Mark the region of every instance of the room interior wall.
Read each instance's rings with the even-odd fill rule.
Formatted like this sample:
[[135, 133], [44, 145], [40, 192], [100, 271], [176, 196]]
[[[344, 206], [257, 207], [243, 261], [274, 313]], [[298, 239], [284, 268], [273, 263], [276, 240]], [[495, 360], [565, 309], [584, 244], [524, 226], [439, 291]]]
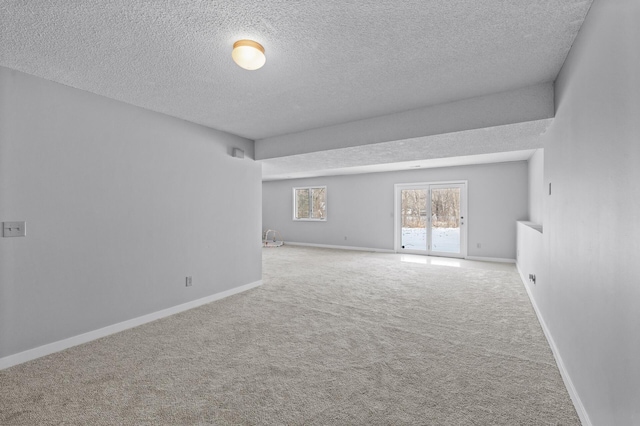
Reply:
[[544, 185], [552, 184], [551, 195], [545, 194], [544, 229], [544, 247], [549, 268], [546, 284], [536, 286], [535, 299], [591, 423], [595, 425], [627, 425], [640, 423], [640, 293], [640, 223], [637, 218], [640, 207], [640, 72], [640, 50], [637, 42], [640, 38], [640, 2], [633, 0], [611, 2], [595, 0], [556, 82], [556, 116], [544, 139]]
[[537, 149], [528, 161], [529, 172], [528, 176], [529, 194], [529, 221], [539, 224], [543, 224], [544, 201], [545, 203], [544, 190], [544, 149]]
[[[272, 229], [279, 231], [285, 241], [293, 242], [390, 250], [394, 250], [394, 184], [468, 180], [468, 256], [516, 259], [516, 221], [528, 219], [528, 169], [526, 161], [515, 162], [354, 175], [271, 181], [263, 182], [263, 230]], [[293, 186], [327, 185], [327, 220], [323, 222], [293, 221]]]
[[[11, 70], [0, 67], [0, 217], [2, 221], [27, 221], [27, 237], [0, 239], [0, 358], [261, 280], [261, 166], [252, 160], [254, 142]], [[243, 160], [231, 157], [232, 147], [244, 149], [246, 156]], [[193, 276], [193, 286], [185, 287], [185, 276]]]

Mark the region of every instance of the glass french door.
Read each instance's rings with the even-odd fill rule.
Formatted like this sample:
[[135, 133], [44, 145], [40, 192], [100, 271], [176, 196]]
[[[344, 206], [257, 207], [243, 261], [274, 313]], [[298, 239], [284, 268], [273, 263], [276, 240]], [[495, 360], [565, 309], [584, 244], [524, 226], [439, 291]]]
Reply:
[[399, 214], [397, 251], [411, 253], [453, 257], [466, 257], [466, 228], [465, 224], [466, 206], [466, 183], [439, 183], [437, 184], [403, 185], [396, 185], [396, 194]]

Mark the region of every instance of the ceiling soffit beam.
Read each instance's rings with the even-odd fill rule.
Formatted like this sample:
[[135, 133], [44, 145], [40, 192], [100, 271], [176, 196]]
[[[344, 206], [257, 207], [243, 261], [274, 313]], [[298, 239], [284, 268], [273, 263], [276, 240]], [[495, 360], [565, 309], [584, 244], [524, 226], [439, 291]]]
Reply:
[[546, 119], [495, 127], [471, 130], [383, 143], [316, 152], [276, 158], [261, 160], [263, 180], [313, 176], [387, 170], [401, 170], [419, 163], [421, 167], [438, 167], [454, 158], [465, 159], [467, 164], [481, 156], [489, 156], [501, 153], [520, 152], [542, 148], [541, 134], [545, 132], [553, 119]]
[[256, 160], [260, 160], [387, 142], [518, 123], [553, 118], [555, 112], [553, 83], [549, 82], [514, 90], [483, 96], [367, 119], [290, 134], [257, 140], [255, 146]]
[[534, 149], [526, 150], [492, 153], [475, 155], [440, 158], [425, 160], [387, 163], [383, 164], [362, 165], [351, 167], [330, 168], [318, 170], [306, 170], [293, 172], [279, 173], [265, 173], [263, 167], [263, 181], [285, 180], [325, 176], [350, 175], [354, 174], [388, 172], [397, 171], [410, 171], [423, 170], [433, 168], [439, 168], [508, 162], [528, 160], [535, 151]]

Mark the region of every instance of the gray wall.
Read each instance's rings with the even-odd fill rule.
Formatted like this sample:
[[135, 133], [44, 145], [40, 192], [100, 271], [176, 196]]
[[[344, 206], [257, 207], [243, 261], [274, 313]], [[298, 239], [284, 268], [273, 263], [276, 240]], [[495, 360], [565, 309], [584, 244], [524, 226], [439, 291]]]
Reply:
[[[263, 230], [270, 229], [278, 230], [285, 241], [394, 250], [394, 184], [401, 183], [468, 180], [468, 256], [516, 259], [516, 220], [526, 220], [528, 201], [528, 170], [526, 162], [507, 163], [380, 173], [263, 182]], [[300, 222], [292, 220], [292, 186], [327, 185], [327, 222]], [[477, 248], [477, 243], [481, 243], [482, 248]]]
[[556, 118], [545, 136], [545, 184], [552, 183], [552, 195], [545, 195], [544, 232], [545, 248], [549, 267], [547, 285], [536, 287], [535, 298], [575, 387], [594, 425], [628, 425], [640, 423], [640, 223], [638, 219], [640, 204], [640, 51], [637, 44], [640, 39], [640, 4], [637, 0], [595, 1], [556, 82]]
[[543, 217], [545, 196], [545, 192], [544, 183], [544, 149], [538, 149], [529, 160], [529, 174], [528, 178], [529, 190], [529, 221], [541, 224], [543, 223]]
[[[16, 353], [256, 281], [261, 279], [260, 223], [261, 219], [261, 166], [248, 158], [241, 160], [230, 157], [231, 147], [240, 147], [253, 158], [253, 143], [247, 140], [0, 67], [0, 221], [27, 220], [26, 238], [0, 238], [0, 357]], [[193, 276], [194, 286], [186, 289], [184, 281], [187, 275]]]

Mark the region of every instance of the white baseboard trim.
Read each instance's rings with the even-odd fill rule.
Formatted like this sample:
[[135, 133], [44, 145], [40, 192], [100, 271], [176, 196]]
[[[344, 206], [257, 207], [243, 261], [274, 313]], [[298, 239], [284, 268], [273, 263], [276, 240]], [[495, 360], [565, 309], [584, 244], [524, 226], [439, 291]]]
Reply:
[[285, 245], [314, 247], [323, 248], [337, 249], [346, 250], [363, 251], [372, 252], [391, 253], [395, 253], [394, 250], [388, 249], [369, 248], [363, 247], [346, 246], [338, 245], [312, 244], [314, 243], [287, 242], [285, 242]]
[[468, 256], [464, 258], [468, 260], [485, 261], [490, 262], [509, 263], [516, 263], [516, 259], [502, 258], [488, 257]]
[[4, 369], [47, 355], [57, 352], [122, 331], [153, 321], [185, 311], [215, 301], [237, 294], [262, 285], [262, 279], [248, 284], [178, 305], [128, 320], [85, 333], [55, 342], [24, 351], [19, 353], [0, 358], [0, 370]]
[[522, 281], [535, 312], [547, 340], [554, 356], [555, 360], [564, 383], [578, 415], [583, 426], [592, 426], [589, 416], [575, 388], [552, 336], [541, 314], [525, 277], [518, 264], [516, 262], [516, 266]]

